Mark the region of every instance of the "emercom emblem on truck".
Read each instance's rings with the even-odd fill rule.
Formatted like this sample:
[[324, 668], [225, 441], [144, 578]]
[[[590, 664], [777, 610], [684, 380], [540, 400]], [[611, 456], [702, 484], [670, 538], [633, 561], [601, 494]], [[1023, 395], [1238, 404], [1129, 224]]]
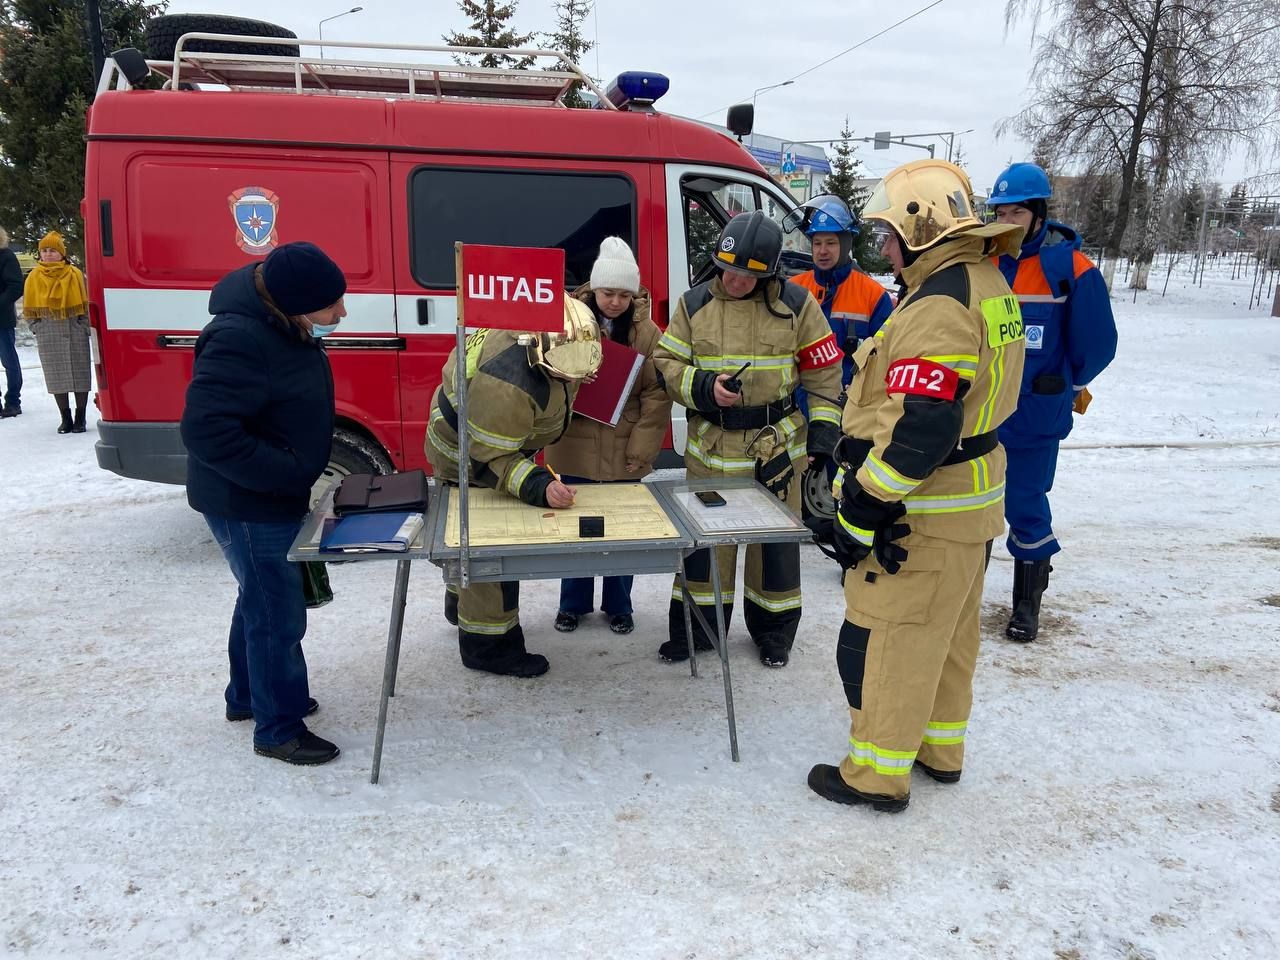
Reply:
[[241, 250], [252, 256], [262, 256], [274, 249], [278, 243], [276, 228], [279, 199], [272, 191], [254, 185], [235, 190], [227, 199], [237, 228], [236, 241]]

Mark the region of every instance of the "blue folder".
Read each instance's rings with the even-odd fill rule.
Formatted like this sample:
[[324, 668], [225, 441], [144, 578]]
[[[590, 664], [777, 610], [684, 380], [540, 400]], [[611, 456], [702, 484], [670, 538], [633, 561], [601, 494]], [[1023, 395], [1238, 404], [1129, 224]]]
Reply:
[[390, 512], [352, 515], [340, 519], [320, 540], [320, 551], [337, 552], [405, 551], [423, 528], [423, 514], [415, 512]]

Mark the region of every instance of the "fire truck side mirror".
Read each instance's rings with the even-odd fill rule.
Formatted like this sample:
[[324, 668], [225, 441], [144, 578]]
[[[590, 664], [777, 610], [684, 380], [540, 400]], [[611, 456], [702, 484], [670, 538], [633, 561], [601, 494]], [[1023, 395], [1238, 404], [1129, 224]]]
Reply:
[[143, 54], [135, 48], [127, 47], [117, 51], [111, 55], [120, 71], [131, 86], [136, 86], [145, 81], [150, 74], [150, 69]]
[[729, 107], [727, 115], [726, 126], [740, 140], [752, 132], [754, 121], [754, 104], [738, 104]]

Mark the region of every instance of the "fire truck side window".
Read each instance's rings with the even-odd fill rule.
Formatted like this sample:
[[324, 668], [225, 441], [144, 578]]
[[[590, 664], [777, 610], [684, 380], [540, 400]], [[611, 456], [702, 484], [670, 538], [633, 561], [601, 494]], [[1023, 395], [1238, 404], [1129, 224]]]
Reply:
[[410, 176], [412, 273], [417, 282], [428, 289], [455, 286], [455, 241], [496, 245], [564, 248], [566, 255], [566, 286], [571, 289], [588, 280], [602, 240], [608, 236], [619, 236], [635, 249], [635, 188], [629, 179], [620, 175], [575, 174], [421, 167]]
[[736, 214], [752, 212], [758, 208], [755, 188], [743, 183], [720, 180], [709, 176], [699, 175], [682, 180], [682, 192], [685, 208], [686, 245], [690, 285], [698, 283], [712, 275], [711, 260], [723, 226]]

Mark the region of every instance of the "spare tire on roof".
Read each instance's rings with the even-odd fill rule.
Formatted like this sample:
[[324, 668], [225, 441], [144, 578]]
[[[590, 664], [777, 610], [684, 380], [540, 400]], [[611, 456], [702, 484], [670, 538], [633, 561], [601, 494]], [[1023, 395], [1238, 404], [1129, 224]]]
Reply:
[[[288, 39], [296, 39], [295, 33], [283, 27], [267, 22], [244, 18], [213, 15], [173, 14], [153, 17], [148, 22], [145, 34], [145, 42], [148, 58], [155, 60], [172, 60], [179, 39], [186, 33], [213, 33]], [[220, 53], [295, 57], [299, 55], [298, 44], [250, 44], [227, 41], [198, 40], [184, 45], [184, 52]]]

